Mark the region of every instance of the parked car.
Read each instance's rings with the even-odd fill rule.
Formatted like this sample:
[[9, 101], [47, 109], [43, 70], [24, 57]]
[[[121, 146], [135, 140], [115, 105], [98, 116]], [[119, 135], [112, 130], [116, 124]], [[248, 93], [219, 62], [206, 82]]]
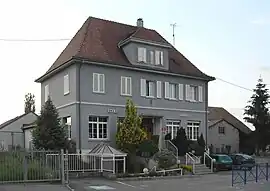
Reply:
[[221, 170], [231, 170], [232, 168], [233, 161], [232, 160], [230, 156], [223, 154], [214, 154], [210, 155], [211, 157], [211, 158], [215, 159], [214, 164], [213, 164], [215, 169], [218, 171]]
[[246, 169], [250, 170], [254, 167], [256, 163], [255, 164], [255, 160], [254, 158], [250, 156], [245, 154], [238, 153], [236, 154], [231, 154], [230, 157], [232, 158], [234, 167], [236, 169]]

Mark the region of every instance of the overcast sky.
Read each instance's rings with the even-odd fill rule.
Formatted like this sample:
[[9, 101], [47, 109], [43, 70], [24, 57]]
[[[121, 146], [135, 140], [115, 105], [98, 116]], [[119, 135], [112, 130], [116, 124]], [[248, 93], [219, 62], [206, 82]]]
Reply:
[[38, 113], [40, 109], [40, 85], [33, 81], [45, 73], [69, 41], [47, 42], [19, 42], [1, 41], [1, 39], [55, 39], [72, 38], [83, 23], [88, 17], [92, 16], [124, 23], [135, 25], [137, 18], [143, 17], [145, 27], [155, 29], [169, 41], [172, 42], [172, 32], [171, 23], [178, 23], [175, 30], [176, 42], [176, 48], [181, 52], [202, 71], [215, 77], [234, 83], [247, 89], [240, 88], [218, 80], [210, 83], [209, 88], [209, 105], [223, 107], [242, 120], [243, 116], [243, 110], [252, 93], [249, 89], [253, 89], [260, 75], [262, 76], [265, 82], [270, 84], [270, 66], [269, 62], [270, 38], [270, 1], [232, 0], [223, 1], [219, 0], [165, 0], [138, 0], [129, 2], [122, 0], [48, 0], [44, 1], [38, 0], [0, 0], [0, 53], [1, 57], [0, 84], [1, 90], [0, 99], [1, 103], [0, 116], [0, 123], [23, 113], [24, 109], [24, 95], [28, 92], [35, 93]]

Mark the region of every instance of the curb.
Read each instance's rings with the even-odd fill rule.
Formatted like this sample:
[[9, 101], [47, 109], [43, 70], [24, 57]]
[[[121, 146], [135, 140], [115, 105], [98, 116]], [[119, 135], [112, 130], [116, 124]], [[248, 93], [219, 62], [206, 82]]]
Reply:
[[190, 178], [194, 178], [202, 176], [200, 175], [184, 175], [180, 176], [165, 176], [151, 177], [147, 176], [149, 177], [139, 177], [123, 178], [119, 178], [111, 179], [109, 180], [120, 181], [134, 181], [149, 180], [158, 180], [162, 179], [160, 180], [165, 179], [165, 180], [168, 179], [175, 179]]

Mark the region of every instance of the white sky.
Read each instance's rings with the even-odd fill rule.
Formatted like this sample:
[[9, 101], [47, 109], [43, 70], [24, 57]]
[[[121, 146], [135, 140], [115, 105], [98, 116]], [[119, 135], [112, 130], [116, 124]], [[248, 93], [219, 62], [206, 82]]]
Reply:
[[[216, 44], [216, 38], [205, 31], [213, 31], [211, 27], [216, 27], [210, 22], [204, 26], [200, 20], [199, 22], [200, 14], [194, 14], [193, 5], [186, 3], [182, 3], [182, 6], [178, 7], [179, 11], [169, 11], [176, 6], [164, 1], [151, 13], [148, 8], [152, 3], [138, 0], [127, 4], [125, 0], [117, 0], [113, 1], [105, 0], [96, 1], [92, 0], [49, 0], [45, 1], [37, 0], [2, 0], [0, 3], [0, 38], [25, 39], [46, 39], [71, 38], [77, 31], [88, 16], [99, 17], [129, 24], [135, 24], [137, 18], [143, 17], [145, 24], [149, 28], [153, 28], [160, 32], [167, 40], [171, 41], [171, 30], [170, 23], [176, 22], [179, 23], [176, 29], [176, 48], [194, 63], [200, 69], [206, 73], [246, 87], [251, 89], [255, 87], [256, 81], [260, 74], [269, 82], [269, 67], [263, 63], [262, 59], [254, 54], [242, 51], [242, 55], [235, 54], [229, 51], [229, 46], [239, 48], [236, 50], [240, 52], [241, 44], [234, 41], [229, 41], [219, 37], [215, 37], [225, 41]], [[0, 41], [1, 66], [0, 75], [0, 82], [1, 90], [0, 99], [1, 103], [0, 116], [0, 123], [23, 113], [24, 111], [24, 95], [29, 92], [34, 93], [36, 97], [36, 108], [38, 113], [40, 110], [40, 85], [33, 81], [46, 72], [67, 44], [69, 41], [55, 42], [8, 42]], [[252, 92], [247, 91], [222, 82], [218, 80], [210, 83], [209, 94], [209, 105], [214, 106], [221, 106], [227, 109], [241, 120], [243, 117], [243, 110]], [[262, 25], [266, 23], [261, 19], [250, 22], [254, 25]], [[167, 7], [165, 14], [161, 15], [159, 11]], [[237, 63], [245, 63], [249, 69], [239, 65]], [[149, 3], [142, 9], [141, 3]], [[126, 7], [134, 7], [127, 11]], [[226, 34], [215, 33], [222, 36]], [[241, 46], [245, 48], [245, 43]], [[258, 67], [253, 65], [257, 63]], [[139, 7], [141, 11], [137, 11]], [[210, 14], [209, 18], [213, 18]], [[198, 29], [194, 28], [198, 25]], [[233, 68], [233, 72], [229, 67]]]

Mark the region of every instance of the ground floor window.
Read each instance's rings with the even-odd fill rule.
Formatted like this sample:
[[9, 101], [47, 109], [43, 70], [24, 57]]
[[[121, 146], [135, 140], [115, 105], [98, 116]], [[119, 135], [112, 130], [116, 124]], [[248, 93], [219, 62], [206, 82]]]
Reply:
[[167, 135], [169, 133], [171, 133], [171, 139], [174, 139], [176, 137], [177, 133], [177, 132], [180, 128], [180, 120], [167, 120], [166, 123], [166, 131]]
[[200, 122], [192, 121], [188, 121], [187, 126], [186, 135], [187, 133], [187, 139], [192, 140], [197, 140], [199, 136], [199, 130]]
[[108, 137], [108, 117], [107, 117], [89, 116], [89, 139], [107, 139]]
[[64, 117], [63, 119], [63, 123], [67, 129], [66, 128], [67, 132], [67, 135], [68, 139], [71, 139], [71, 117], [70, 116], [68, 117]]

